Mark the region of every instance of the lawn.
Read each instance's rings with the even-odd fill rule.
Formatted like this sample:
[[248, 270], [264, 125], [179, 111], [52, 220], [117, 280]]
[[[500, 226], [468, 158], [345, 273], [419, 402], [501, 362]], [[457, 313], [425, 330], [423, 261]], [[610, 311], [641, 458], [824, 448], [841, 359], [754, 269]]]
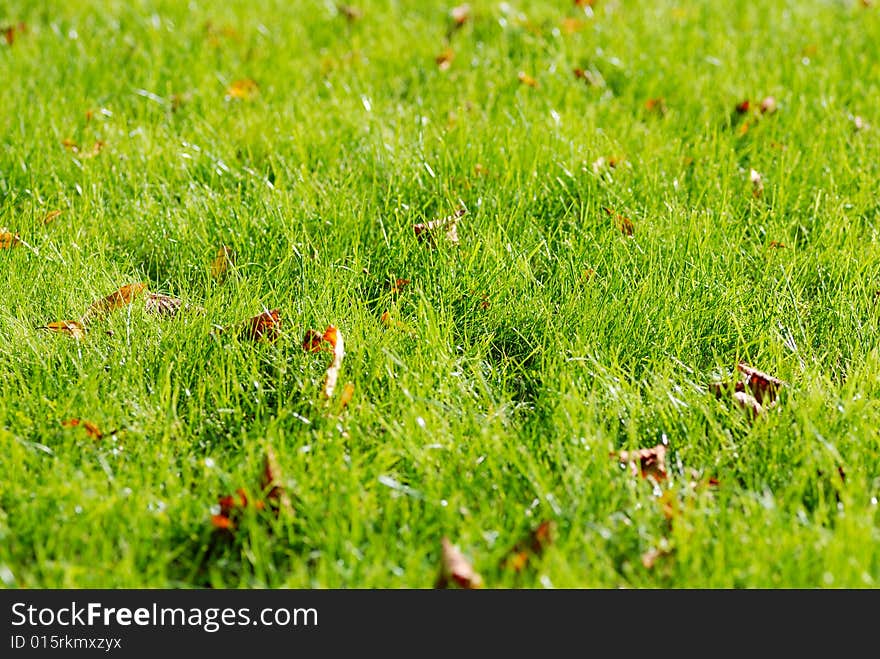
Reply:
[[[880, 586], [880, 299], [880, 8], [857, 1], [722, 1], [470, 2], [468, 9], [433, 0], [359, 0], [355, 8], [317, 0], [177, 1], [11, 0], [0, 15], [0, 503], [0, 583], [4, 587], [430, 588], [443, 582], [497, 588], [872, 588]], [[737, 373], [740, 362], [784, 381]]]

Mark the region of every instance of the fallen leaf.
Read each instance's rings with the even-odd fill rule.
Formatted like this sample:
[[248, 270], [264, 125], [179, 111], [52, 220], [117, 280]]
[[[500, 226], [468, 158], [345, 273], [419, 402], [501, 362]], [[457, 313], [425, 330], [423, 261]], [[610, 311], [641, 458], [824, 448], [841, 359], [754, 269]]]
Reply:
[[603, 87], [605, 83], [601, 76], [592, 71], [580, 68], [574, 68], [573, 73], [576, 79], [584, 80], [588, 85], [596, 87]]
[[324, 338], [322, 333], [316, 330], [310, 329], [307, 332], [303, 340], [302, 345], [304, 351], [312, 353], [316, 353], [322, 351]]
[[653, 547], [641, 556], [642, 565], [647, 569], [652, 569], [659, 559], [668, 557], [672, 555], [672, 550], [667, 547]]
[[258, 94], [259, 90], [257, 83], [250, 78], [236, 80], [230, 84], [226, 91], [226, 99], [232, 99], [247, 100]]
[[536, 79], [525, 72], [521, 70], [518, 74], [518, 78], [521, 83], [527, 86], [534, 88], [538, 86], [538, 83]]
[[335, 326], [329, 325], [324, 333], [324, 339], [330, 343], [333, 348], [333, 359], [326, 373], [325, 381], [323, 391], [323, 396], [328, 399], [331, 397], [335, 389], [342, 361], [345, 355], [344, 348], [344, 342], [341, 333]]
[[627, 464], [634, 475], [646, 478], [652, 477], [657, 482], [667, 479], [666, 460], [667, 446], [661, 443], [654, 447], [641, 449], [634, 451], [628, 451], [624, 450], [617, 453], [618, 458], [622, 464]]
[[276, 457], [271, 447], [267, 447], [265, 456], [261, 482], [261, 490], [265, 495], [270, 507], [272, 507], [276, 514], [293, 515], [293, 509], [289, 495], [287, 494], [283, 485], [283, 481]]
[[749, 99], [745, 99], [739, 103], [735, 106], [735, 112], [741, 115], [746, 114], [750, 111], [751, 104]]
[[764, 190], [763, 176], [754, 169], [750, 169], [750, 173], [749, 175], [752, 186], [752, 196], [759, 199], [763, 194]]
[[64, 212], [60, 210], [52, 210], [47, 213], [44, 217], [42, 221], [43, 224], [46, 225], [52, 222], [56, 218]]
[[255, 316], [246, 322], [242, 330], [242, 335], [246, 338], [255, 341], [263, 340], [272, 341], [278, 338], [281, 324], [279, 309], [274, 309], [269, 311], [265, 311]]
[[[212, 515], [211, 522], [214, 527], [220, 530], [226, 530], [230, 531], [235, 528], [236, 522], [242, 511], [246, 510], [250, 504], [244, 489], [240, 487], [236, 492], [236, 496], [230, 495], [221, 496], [218, 500], [220, 508], [220, 513], [216, 515]], [[264, 510], [265, 504], [261, 501], [257, 501], [252, 503], [254, 510]]]
[[235, 264], [236, 256], [234, 251], [229, 246], [222, 246], [218, 251], [214, 260], [211, 265], [211, 276], [216, 280], [221, 280], [227, 273], [229, 268]]
[[764, 405], [775, 401], [779, 391], [786, 383], [780, 379], [766, 373], [760, 371], [744, 363], [740, 362], [736, 367], [742, 374], [746, 376], [745, 382], [745, 386], [749, 388], [758, 403]]
[[516, 543], [507, 553], [502, 560], [502, 567], [519, 572], [527, 565], [531, 558], [539, 556], [553, 543], [555, 534], [555, 523], [551, 520], [544, 520], [524, 538]]
[[3, 33], [6, 44], [10, 46], [13, 46], [17, 34], [25, 34], [27, 31], [27, 25], [23, 22], [18, 22], [20, 23], [5, 26], [0, 29]]
[[147, 283], [133, 283], [122, 287], [105, 297], [98, 300], [91, 305], [81, 319], [84, 324], [88, 322], [94, 317], [102, 317], [113, 311], [129, 304], [137, 297], [147, 289]]
[[182, 300], [168, 295], [156, 293], [148, 293], [145, 302], [145, 309], [146, 313], [162, 316], [172, 316], [176, 315], [183, 305]]
[[483, 583], [482, 578], [475, 570], [471, 564], [464, 556], [459, 549], [450, 542], [448, 538], [443, 537], [441, 543], [441, 565], [440, 572], [434, 588], [443, 589], [456, 586], [465, 589], [476, 589], [481, 588]]
[[783, 249], [787, 247], [784, 243], [776, 241], [772, 241], [768, 244], [770, 248], [779, 249]]
[[443, 230], [447, 239], [454, 245], [459, 245], [459, 240], [457, 230], [457, 224], [459, 220], [467, 211], [463, 206], [453, 214], [444, 218], [414, 225], [413, 229], [416, 236], [420, 241], [425, 241], [432, 247], [436, 247], [435, 232]]
[[75, 427], [82, 426], [85, 430], [88, 436], [96, 440], [101, 439], [103, 434], [96, 424], [77, 418], [73, 418], [62, 422], [62, 426], [67, 427]]
[[445, 71], [449, 69], [455, 56], [453, 50], [447, 46], [435, 59], [435, 61], [440, 71]]
[[0, 249], [8, 249], [22, 244], [22, 243], [19, 233], [13, 233], [5, 228], [0, 230]]
[[575, 6], [583, 8], [595, 6], [597, 0], [573, 0]]
[[398, 295], [404, 288], [410, 284], [410, 280], [406, 279], [398, 278], [392, 282], [390, 287], [390, 291], [392, 295]]
[[740, 408], [750, 411], [756, 417], [763, 414], [764, 410], [761, 404], [754, 396], [744, 391], [736, 391], [732, 394], [734, 400]]
[[603, 208], [607, 214], [613, 218], [616, 227], [626, 236], [633, 236], [635, 228], [633, 222], [628, 218], [618, 213], [607, 207]]
[[79, 321], [57, 321], [55, 322], [51, 322], [44, 326], [39, 327], [38, 329], [43, 329], [48, 331], [66, 334], [76, 339], [82, 339], [85, 335], [85, 328]]
[[79, 150], [79, 147], [77, 143], [69, 138], [67, 138], [61, 141], [64, 148], [72, 151], [76, 154]]
[[92, 147], [89, 151], [84, 151], [79, 154], [81, 158], [86, 159], [95, 157], [100, 154], [103, 149], [107, 144], [103, 141], [99, 140], [95, 141]]
[[221, 514], [212, 515], [211, 520], [212, 525], [217, 529], [230, 531], [234, 528], [234, 524], [230, 518], [226, 516]]

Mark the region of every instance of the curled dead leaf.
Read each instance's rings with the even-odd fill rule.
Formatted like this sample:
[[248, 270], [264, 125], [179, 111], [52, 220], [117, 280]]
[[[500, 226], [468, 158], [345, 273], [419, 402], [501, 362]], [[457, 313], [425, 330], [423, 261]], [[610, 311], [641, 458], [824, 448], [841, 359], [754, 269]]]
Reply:
[[85, 328], [82, 323], [75, 321], [56, 321], [37, 328], [53, 332], [66, 334], [77, 340], [84, 338], [85, 334]]
[[247, 321], [242, 328], [242, 336], [253, 341], [261, 341], [259, 340], [273, 341], [279, 337], [281, 322], [279, 309], [274, 309], [269, 311], [265, 311], [255, 316]]
[[787, 384], [780, 379], [756, 369], [740, 361], [737, 366], [737, 370], [745, 376], [745, 386], [749, 388], [752, 394], [759, 403], [763, 405], [774, 402], [776, 400], [779, 390]]
[[612, 217], [615, 225], [618, 230], [626, 236], [630, 236], [634, 235], [635, 228], [633, 223], [630, 219], [615, 211], [606, 207], [604, 209], [607, 214]]
[[517, 542], [505, 555], [501, 562], [502, 568], [518, 572], [525, 568], [531, 559], [539, 556], [554, 542], [556, 529], [553, 520], [544, 520], [524, 538]]
[[139, 282], [123, 286], [116, 291], [103, 298], [92, 303], [83, 316], [81, 320], [85, 325], [94, 318], [100, 318], [105, 316], [113, 311], [129, 304], [147, 289], [147, 283]]
[[616, 454], [622, 464], [627, 464], [634, 476], [640, 476], [644, 478], [653, 478], [657, 483], [667, 479], [666, 460], [667, 446], [661, 443], [653, 447], [631, 451], [623, 450]]
[[463, 206], [451, 215], [440, 219], [436, 219], [425, 223], [420, 223], [413, 226], [414, 232], [417, 238], [421, 241], [425, 241], [431, 248], [436, 247], [436, 241], [435, 234], [442, 230], [451, 244], [458, 245], [459, 241], [457, 230], [457, 224], [459, 220], [467, 211]]
[[441, 568], [434, 588], [442, 589], [453, 587], [457, 587], [465, 589], [478, 589], [482, 587], [483, 583], [482, 577], [477, 573], [471, 564], [464, 556], [458, 548], [451, 543], [447, 537], [443, 537], [441, 541]]
[[182, 300], [168, 295], [156, 293], [148, 293], [145, 302], [145, 309], [146, 313], [160, 316], [174, 316], [180, 311], [183, 306]]
[[302, 343], [303, 350], [307, 352], [314, 353], [320, 352], [322, 350], [323, 346], [324, 337], [322, 333], [316, 330], [311, 329], [307, 331]]

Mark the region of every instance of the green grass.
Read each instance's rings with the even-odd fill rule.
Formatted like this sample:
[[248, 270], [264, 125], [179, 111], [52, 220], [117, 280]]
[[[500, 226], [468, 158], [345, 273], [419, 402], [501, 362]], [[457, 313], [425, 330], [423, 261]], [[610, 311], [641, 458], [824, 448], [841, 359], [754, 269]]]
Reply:
[[[348, 22], [328, 0], [160, 1], [11, 0], [0, 22], [27, 25], [10, 46], [0, 41], [0, 222], [28, 243], [0, 253], [0, 580], [5, 587], [432, 587], [437, 576], [441, 537], [453, 539], [492, 587], [877, 587], [880, 583], [880, 357], [875, 293], [880, 287], [880, 113], [880, 11], [849, 1], [690, 2], [599, 0], [591, 18], [569, 2], [472, 2], [472, 19], [448, 38], [456, 57], [445, 72], [434, 61], [447, 45], [450, 4], [428, 0], [362, 0], [363, 18]], [[51, 321], [77, 319], [94, 300], [137, 280], [203, 308], [172, 320], [150, 317], [138, 302], [96, 322], [82, 341], [36, 329]], [[295, 515], [246, 514], [232, 537], [213, 532], [210, 519], [219, 497], [243, 487], [256, 498], [267, 446], [277, 457]], [[706, 389], [742, 360], [787, 381], [778, 405], [756, 421]], [[329, 356], [305, 353], [299, 345], [307, 329], [337, 324], [347, 343], [339, 390], [328, 403], [319, 396]], [[656, 445], [666, 438], [670, 478], [658, 488], [621, 468], [610, 452]], [[498, 567], [509, 548], [545, 518], [556, 523], [556, 542], [518, 574]], [[211, 331], [278, 307], [284, 332], [273, 344]], [[459, 225], [460, 245], [418, 243], [412, 225], [451, 213], [461, 200], [469, 210]], [[225, 282], [211, 278], [210, 264], [223, 244], [238, 255]], [[736, 104], [775, 96], [778, 112], [738, 119]], [[224, 98], [230, 82], [256, 80], [260, 93], [244, 101]], [[83, 418], [117, 434], [97, 440], [61, 421]], [[63, 147], [64, 140], [107, 146], [91, 159]], [[605, 206], [633, 220], [634, 236], [622, 235]], [[670, 553], [646, 569], [640, 556], [660, 546]], [[351, 404], [340, 410], [339, 391], [349, 381], [356, 387]], [[593, 171], [599, 157], [626, 159], [614, 169]], [[752, 196], [750, 169], [763, 175], [764, 194]], [[566, 35], [561, 20], [578, 15], [584, 29]], [[575, 67], [591, 71], [597, 86], [574, 78]], [[395, 296], [387, 283], [397, 277], [412, 282]], [[665, 114], [645, 108], [651, 98], [664, 98]], [[535, 76], [537, 88], [519, 83], [519, 71]], [[673, 501], [677, 512], [667, 521], [661, 503]], [[53, 208], [64, 212], [47, 226], [41, 220]]]

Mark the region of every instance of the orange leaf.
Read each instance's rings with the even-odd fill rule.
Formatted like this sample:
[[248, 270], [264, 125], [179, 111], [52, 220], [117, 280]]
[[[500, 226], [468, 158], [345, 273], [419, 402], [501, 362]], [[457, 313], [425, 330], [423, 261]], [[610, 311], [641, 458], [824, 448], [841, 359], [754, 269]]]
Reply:
[[234, 524], [230, 518], [221, 514], [211, 516], [211, 522], [214, 527], [221, 530], [230, 530], [234, 529]]
[[0, 249], [8, 249], [20, 245], [22, 242], [18, 233], [13, 233], [4, 228], [5, 229], [0, 229]]
[[323, 334], [316, 330], [310, 329], [307, 332], [303, 340], [302, 345], [304, 351], [312, 353], [316, 353], [321, 351], [324, 338]]
[[256, 341], [264, 339], [271, 341], [276, 339], [279, 335], [279, 331], [281, 323], [279, 309], [274, 309], [270, 311], [265, 311], [250, 319], [245, 325], [243, 329], [243, 333], [246, 338]]
[[651, 98], [646, 101], [645, 105], [646, 111], [662, 115], [666, 115], [667, 109], [664, 98], [659, 97], [657, 98]]
[[525, 72], [521, 70], [518, 74], [518, 78], [521, 83], [527, 86], [534, 88], [538, 86], [538, 83], [536, 79]]
[[94, 316], [101, 317], [113, 311], [129, 304], [137, 297], [147, 289], [147, 284], [141, 282], [123, 286], [107, 296], [95, 302], [91, 305], [83, 316], [82, 321], [84, 323], [88, 322]]
[[211, 266], [211, 276], [216, 280], [222, 279], [226, 274], [230, 266], [235, 265], [236, 256], [234, 251], [229, 246], [222, 246], [218, 251], [214, 260]]
[[666, 464], [665, 460], [666, 456], [667, 448], [665, 444], [660, 444], [654, 447], [642, 449], [634, 451], [621, 451], [617, 454], [620, 461], [629, 465], [633, 475], [641, 475], [642, 479], [651, 477], [656, 481], [664, 481], [667, 477]]
[[85, 335], [85, 329], [82, 323], [75, 321], [58, 321], [54, 322], [51, 322], [44, 326], [37, 328], [54, 332], [67, 334], [75, 339], [82, 339]]
[[426, 241], [429, 246], [436, 247], [435, 232], [443, 230], [447, 239], [454, 245], [459, 245], [459, 240], [457, 230], [457, 226], [458, 220], [468, 211], [462, 207], [453, 214], [444, 218], [414, 225], [413, 229], [416, 236], [420, 241]]
[[343, 391], [340, 397], [340, 405], [342, 409], [348, 406], [352, 399], [355, 391], [355, 386], [353, 382], [348, 382], [344, 387]]
[[62, 422], [63, 427], [76, 427], [81, 425], [85, 429], [88, 436], [96, 440], [102, 438], [103, 434], [99, 428], [94, 423], [77, 418], [73, 418]]
[[448, 538], [443, 537], [441, 543], [441, 567], [435, 588], [459, 587], [465, 589], [476, 589], [481, 588], [483, 583], [482, 578], [475, 570], [471, 564], [456, 546], [452, 545]]
[[592, 7], [596, 5], [597, 0], [574, 0], [574, 5], [578, 7]]
[[50, 223], [64, 211], [58, 210], [52, 210], [47, 213], [44, 217], [42, 221], [43, 224], [46, 225]]
[[226, 99], [236, 99], [245, 100], [254, 97], [259, 91], [257, 83], [250, 78], [236, 80], [230, 84], [226, 91]]
[[157, 293], [148, 293], [145, 302], [145, 312], [151, 314], [156, 315], [175, 316], [183, 305], [182, 300], [171, 296]]
[[400, 293], [410, 282], [410, 280], [406, 279], [397, 278], [391, 285], [391, 291], [392, 295], [396, 295]]
[[341, 334], [335, 326], [331, 325], [325, 330], [324, 339], [330, 343], [333, 348], [333, 359], [326, 373], [325, 381], [323, 391], [323, 396], [328, 399], [332, 396], [336, 386], [341, 365], [343, 359], [345, 354], [344, 349], [344, 342]]

